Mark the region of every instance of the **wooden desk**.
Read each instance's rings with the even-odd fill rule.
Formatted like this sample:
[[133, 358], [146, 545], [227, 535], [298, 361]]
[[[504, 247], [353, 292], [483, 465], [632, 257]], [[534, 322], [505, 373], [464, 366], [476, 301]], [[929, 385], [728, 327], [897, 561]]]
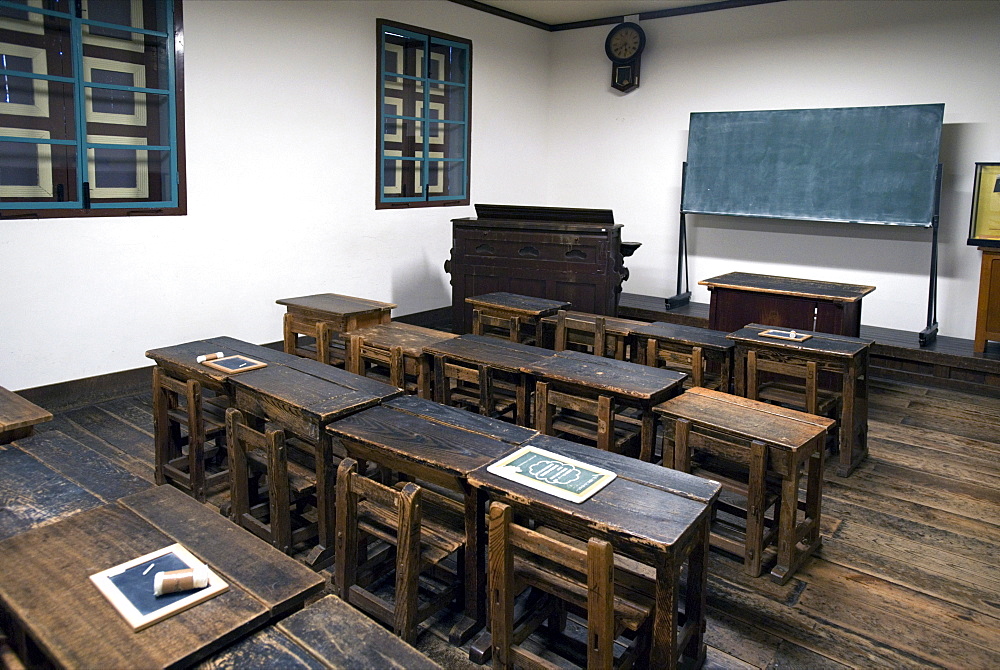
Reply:
[[639, 414], [639, 457], [646, 462], [652, 459], [656, 429], [653, 407], [681, 392], [687, 374], [571, 351], [564, 351], [522, 366], [522, 371], [535, 379], [535, 428], [546, 434], [553, 434], [553, 417], [549, 395], [561, 394], [596, 401], [607, 408], [606, 413], [612, 418], [597, 416], [596, 439], [598, 449], [611, 450], [614, 439], [614, 418], [618, 408], [635, 408]]
[[861, 299], [876, 288], [872, 286], [854, 285], [830, 282], [733, 272], [701, 281], [700, 285], [708, 286], [711, 293], [709, 320], [709, 329], [732, 332], [752, 323], [830, 333], [856, 337], [860, 334]]
[[[604, 316], [605, 326], [606, 345], [613, 353], [613, 357], [619, 360], [635, 360], [629, 356], [628, 346], [632, 335], [635, 329], [646, 324], [645, 322], [608, 316]], [[541, 344], [547, 348], [555, 348], [556, 330], [558, 319], [558, 315], [544, 317], [540, 320], [542, 335]], [[573, 311], [567, 311], [567, 317], [594, 323], [599, 315]]]
[[[27, 665], [38, 664], [40, 654], [58, 666], [75, 668], [180, 667], [192, 664], [270, 621], [301, 607], [305, 600], [323, 589], [324, 578], [231, 523], [212, 509], [166, 485], [121, 498], [118, 502], [82, 512], [49, 525], [39, 527], [0, 542], [0, 565], [16, 566], [17, 578], [0, 580], [0, 601], [29, 639]], [[92, 574], [177, 542], [181, 544], [216, 571], [231, 586], [227, 592], [136, 633], [88, 578]]]
[[[771, 577], [778, 583], [786, 583], [804, 560], [820, 546], [820, 525], [825, 439], [834, 422], [829, 419], [712, 390], [696, 387], [657, 406], [655, 411], [662, 419], [664, 442], [663, 465], [690, 473], [690, 449], [705, 445], [714, 453], [723, 452], [738, 463], [753, 462], [751, 456], [754, 441], [760, 442], [767, 451], [758, 472], [750, 465], [750, 482], [738, 482], [735, 488], [742, 491], [745, 487], [763, 489], [767, 474], [781, 479], [780, 508], [776, 509], [777, 545]], [[740, 547], [722, 535], [713, 533], [713, 543], [727, 550], [746, 554], [751, 574], [758, 577], [762, 561], [765, 511], [762, 505], [757, 509], [747, 509], [746, 541]], [[798, 513], [798, 491], [803, 469], [806, 476], [806, 498], [801, 523]], [[678, 442], [684, 443], [682, 449], [675, 449]], [[706, 476], [714, 478], [710, 471]]]
[[[748, 352], [753, 351], [758, 358], [779, 362], [800, 363], [815, 362], [819, 372], [818, 387], [834, 390], [839, 396], [837, 419], [839, 455], [838, 475], [847, 477], [867, 455], [868, 411], [868, 369], [871, 340], [805, 331], [811, 338], [799, 343], [760, 336], [769, 327], [758, 324], [751, 324], [726, 336], [736, 343], [734, 384], [736, 395], [757, 399], [757, 389], [750, 389], [747, 383], [747, 366]], [[801, 406], [795, 409], [807, 410]]]
[[[662, 366], [677, 370], [689, 370], [691, 385], [728, 391], [731, 385], [734, 343], [726, 337], [726, 332], [673, 323], [655, 322], [637, 326], [632, 333], [636, 341], [637, 362], [654, 367]], [[701, 360], [700, 366], [695, 359]]]
[[432, 364], [429, 357], [424, 355], [424, 348], [441, 341], [456, 338], [457, 334], [425, 328], [396, 321], [363, 328], [344, 334], [347, 348], [347, 369], [355, 374], [367, 375], [368, 362], [376, 362], [389, 369], [389, 383], [407, 391], [407, 377], [415, 378], [415, 390], [420, 397], [431, 399]]
[[[337, 347], [336, 351], [331, 351], [331, 345], [338, 344], [335, 340], [339, 334], [381, 323], [388, 323], [391, 318], [391, 310], [398, 305], [330, 293], [276, 300], [277, 304], [285, 305], [287, 310], [283, 322], [284, 350], [288, 353], [314, 359], [326, 364], [335, 363], [343, 364], [345, 357], [344, 352]], [[315, 338], [315, 352], [298, 344], [299, 333]]]
[[[554, 453], [605, 467], [618, 473], [618, 477], [583, 503], [572, 503], [489, 473], [484, 465], [470, 473], [468, 479], [479, 495], [510, 504], [533, 519], [584, 541], [593, 536], [609, 541], [615, 550], [655, 570], [655, 608], [651, 657], [661, 667], [675, 667], [681, 659], [699, 668], [705, 657], [705, 606], [710, 513], [720, 489], [720, 484], [626, 457], [547, 436], [531, 439], [531, 444]], [[686, 562], [687, 578], [684, 599], [685, 624], [679, 628], [680, 576]], [[480, 650], [486, 648], [486, 641], [476, 640], [474, 647]]]
[[50, 412], [29, 401], [21, 396], [0, 386], [0, 444], [4, 444], [30, 435], [35, 425], [41, 423], [52, 420], [53, 416]]
[[234, 401], [237, 408], [260, 419], [269, 421], [316, 448], [315, 459], [319, 544], [308, 553], [307, 562], [316, 569], [328, 566], [334, 556], [336, 462], [331, 435], [323, 429], [331, 422], [400, 394], [400, 389], [355, 375], [341, 369], [323, 365], [323, 378], [289, 367], [275, 365], [231, 376], [230, 383], [234, 391]]
[[426, 354], [434, 358], [434, 395], [437, 402], [447, 405], [451, 404], [451, 380], [456, 379], [457, 383], [474, 378], [478, 386], [478, 392], [474, 402], [481, 414], [490, 416], [495, 414], [495, 387], [505, 383], [514, 388], [514, 411], [516, 423], [529, 426], [529, 378], [521, 371], [523, 366], [554, 355], [553, 350], [510, 342], [491, 337], [476, 335], [463, 335], [457, 338], [436, 343], [423, 348]]
[[544, 317], [554, 314], [561, 309], [566, 309], [572, 305], [568, 302], [501, 292], [496, 292], [483, 295], [468, 297], [464, 301], [472, 306], [474, 315], [472, 325], [474, 334], [481, 335], [485, 334], [482, 321], [484, 317], [494, 317], [502, 319], [515, 319], [516, 325], [509, 334], [509, 339], [515, 342], [541, 344], [539, 322]]
[[465, 587], [465, 617], [455, 625], [450, 635], [453, 644], [460, 645], [485, 622], [486, 604], [484, 600], [486, 567], [484, 518], [486, 510], [471, 492], [467, 482], [469, 472], [500, 457], [516, 446], [538, 436], [536, 431], [411, 396], [402, 396], [330, 424], [326, 430], [341, 440], [348, 454], [353, 458], [376, 463], [414, 478], [461, 493], [465, 502], [466, 558], [463, 575]]

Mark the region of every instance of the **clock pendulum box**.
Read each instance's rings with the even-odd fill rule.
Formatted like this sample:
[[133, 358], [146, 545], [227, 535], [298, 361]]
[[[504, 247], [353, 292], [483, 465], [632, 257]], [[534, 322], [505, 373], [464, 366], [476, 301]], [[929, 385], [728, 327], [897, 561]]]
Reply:
[[452, 332], [471, 333], [472, 309], [465, 301], [467, 297], [496, 292], [505, 292], [570, 302], [572, 310], [615, 317], [622, 284], [628, 277], [628, 271], [624, 266], [624, 258], [634, 252], [640, 244], [621, 241], [621, 224], [614, 224], [612, 210], [512, 206], [476, 204], [477, 217], [453, 219], [453, 244], [450, 258], [444, 269], [452, 275]]

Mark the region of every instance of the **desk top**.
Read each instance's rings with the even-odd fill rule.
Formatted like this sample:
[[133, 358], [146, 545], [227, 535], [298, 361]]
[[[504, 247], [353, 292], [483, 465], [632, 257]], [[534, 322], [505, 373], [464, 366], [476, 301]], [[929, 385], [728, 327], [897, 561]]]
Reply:
[[577, 385], [601, 392], [613, 393], [617, 396], [656, 402], [663, 399], [682, 384], [688, 375], [684, 373], [567, 350], [523, 366], [522, 371], [545, 381], [554, 381]]
[[466, 334], [456, 338], [435, 343], [424, 347], [425, 353], [460, 360], [472, 365], [485, 364], [491, 367], [513, 372], [519, 372], [522, 366], [556, 354], [553, 350], [535, 346], [522, 344], [487, 336]]
[[857, 356], [866, 350], [873, 344], [873, 340], [852, 337], [827, 333], [795, 329], [796, 333], [812, 335], [809, 339], [799, 342], [760, 336], [761, 332], [767, 330], [791, 330], [787, 328], [780, 328], [758, 324], [750, 324], [745, 327], [727, 335], [727, 338], [741, 344], [752, 344], [756, 347], [766, 346], [784, 350], [791, 350], [843, 358], [851, 358]]
[[[705, 497], [714, 500], [720, 488], [720, 484], [646, 463], [650, 469], [636, 469], [625, 463], [612, 464], [607, 457], [612, 454], [557, 438], [541, 436], [530, 443], [557, 454], [606, 467], [621, 474], [583, 503], [573, 503], [488, 472], [485, 465], [471, 472], [468, 478], [469, 483], [492, 494], [526, 506], [531, 517], [565, 530], [582, 539], [596, 535], [610, 541], [617, 550], [654, 565], [661, 554], [687, 539], [689, 533], [711, 510], [710, 502], [698, 498]], [[694, 492], [690, 495], [677, 495], [670, 488], [684, 489], [690, 483]], [[652, 468], [658, 468], [663, 474], [653, 472]]]
[[343, 416], [377, 404], [382, 400], [400, 394], [402, 390], [383, 384], [386, 393], [379, 394], [359, 389], [354, 377], [363, 378], [330, 366], [323, 367], [341, 373], [323, 378], [289, 367], [275, 365], [232, 376], [229, 381], [235, 389], [252, 392], [257, 398], [266, 398], [267, 406], [281, 405], [312, 422], [321, 426]]
[[391, 457], [391, 463], [373, 458], [384, 465], [395, 465], [402, 470], [409, 470], [398, 465], [407, 462], [420, 469], [427, 467], [462, 478], [476, 468], [496, 460], [516, 446], [538, 435], [536, 431], [473, 414], [467, 411], [416, 398], [398, 403], [399, 398], [379, 407], [373, 407], [330, 424], [326, 430], [347, 442], [346, 447], [350, 454], [352, 442]]
[[758, 440], [781, 449], [793, 451], [809, 443], [829, 430], [836, 424], [835, 420], [704, 388], [695, 387], [680, 395], [657, 406], [654, 411], [665, 417], [681, 418], [728, 433], [735, 433], [745, 437], [747, 441]]
[[148, 350], [145, 355], [160, 365], [186, 377], [222, 384], [233, 374], [201, 364], [196, 361], [198, 356], [222, 351], [226, 355], [241, 354], [270, 364], [287, 364], [293, 362], [300, 357], [226, 336], [219, 336], [165, 347]]
[[289, 311], [311, 312], [321, 317], [325, 314], [338, 316], [357, 315], [389, 311], [398, 306], [395, 304], [330, 293], [312, 295], [275, 300], [277, 304], [285, 305]]
[[457, 338], [458, 334], [426, 328], [397, 321], [393, 321], [388, 323], [376, 325], [355, 330], [344, 334], [344, 340], [354, 336], [360, 336], [366, 345], [387, 349], [391, 347], [398, 346], [402, 348], [404, 354], [411, 356], [418, 356], [422, 354], [425, 346], [445, 340]]
[[733, 272], [700, 281], [699, 284], [714, 288], [727, 288], [765, 293], [782, 294], [791, 296], [811, 298], [837, 302], [853, 302], [861, 300], [867, 294], [875, 290], [874, 286], [844, 284], [839, 283], [737, 272]]
[[[26, 532], [0, 542], [0, 565], [16, 566], [18, 579], [0, 580], [0, 599], [23, 622], [29, 635], [40, 643], [58, 665], [69, 667], [160, 667], [191, 664], [276, 617], [295, 609], [324, 586], [322, 577], [171, 486], [159, 486]], [[231, 585], [228, 591], [137, 633], [88, 579], [90, 575], [176, 542], [181, 543]]]
[[571, 306], [570, 302], [548, 299], [503, 292], [495, 292], [482, 295], [467, 297], [464, 301], [474, 307], [496, 308], [508, 312], [530, 317], [540, 317], [550, 315], [561, 309], [565, 309]]
[[633, 333], [642, 336], [674, 341], [685, 345], [698, 346], [719, 350], [730, 350], [734, 347], [734, 343], [726, 337], [728, 333], [695, 326], [663, 322], [643, 323], [634, 328]]

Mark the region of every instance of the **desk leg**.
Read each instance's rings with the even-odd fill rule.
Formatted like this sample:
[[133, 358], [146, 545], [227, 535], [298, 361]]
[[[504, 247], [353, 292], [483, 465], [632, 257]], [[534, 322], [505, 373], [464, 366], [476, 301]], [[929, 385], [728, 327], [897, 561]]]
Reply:
[[679, 602], [678, 593], [679, 588], [678, 567], [670, 554], [662, 553], [656, 567], [655, 599], [653, 627], [651, 633], [650, 665], [654, 665], [651, 660], [656, 659], [667, 667], [676, 667], [677, 647], [678, 606]]
[[710, 527], [711, 517], [707, 514], [699, 524], [698, 532], [693, 540], [688, 560], [688, 568], [685, 598], [685, 642], [682, 648], [678, 650], [680, 657], [679, 661], [686, 661], [692, 667], [702, 667], [707, 651], [705, 636], [707, 627], [707, 597], [708, 557], [710, 542]]
[[651, 406], [644, 406], [642, 410], [640, 442], [640, 459], [645, 462], [652, 462], [655, 444], [656, 426], [657, 428], [656, 420]]
[[466, 484], [464, 493], [465, 501], [465, 527], [466, 535], [465, 560], [463, 580], [464, 600], [464, 615], [452, 628], [449, 634], [449, 642], [456, 647], [462, 645], [485, 624], [486, 614], [487, 530], [484, 522], [486, 514], [486, 495], [479, 490]]
[[306, 559], [307, 564], [315, 570], [319, 570], [329, 566], [333, 562], [335, 551], [335, 490], [336, 470], [333, 466], [333, 453], [332, 436], [322, 430], [315, 458], [318, 537], [318, 544], [311, 549]]

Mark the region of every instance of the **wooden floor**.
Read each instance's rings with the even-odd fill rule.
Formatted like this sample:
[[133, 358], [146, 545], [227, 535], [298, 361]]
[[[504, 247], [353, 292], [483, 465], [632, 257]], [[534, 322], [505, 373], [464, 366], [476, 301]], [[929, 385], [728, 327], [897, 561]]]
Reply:
[[[890, 382], [876, 382], [872, 394], [869, 459], [848, 479], [828, 471], [823, 502], [823, 547], [786, 586], [777, 586], [764, 578], [748, 579], [733, 560], [713, 553], [709, 583], [708, 668], [952, 667], [957, 668], [1000, 668], [1000, 399]], [[50, 467], [94, 494], [94, 505], [153, 482], [152, 403], [146, 392], [54, 410], [57, 417], [34, 436], [0, 449], [7, 485], [0, 483], [0, 538], [23, 523], [44, 524], [87, 506], [77, 501], [59, 502], [59, 491], [45, 493], [40, 485], [31, 500], [13, 499], [10, 464], [15, 458]], [[475, 667], [431, 633], [424, 633], [418, 646], [447, 667]]]

